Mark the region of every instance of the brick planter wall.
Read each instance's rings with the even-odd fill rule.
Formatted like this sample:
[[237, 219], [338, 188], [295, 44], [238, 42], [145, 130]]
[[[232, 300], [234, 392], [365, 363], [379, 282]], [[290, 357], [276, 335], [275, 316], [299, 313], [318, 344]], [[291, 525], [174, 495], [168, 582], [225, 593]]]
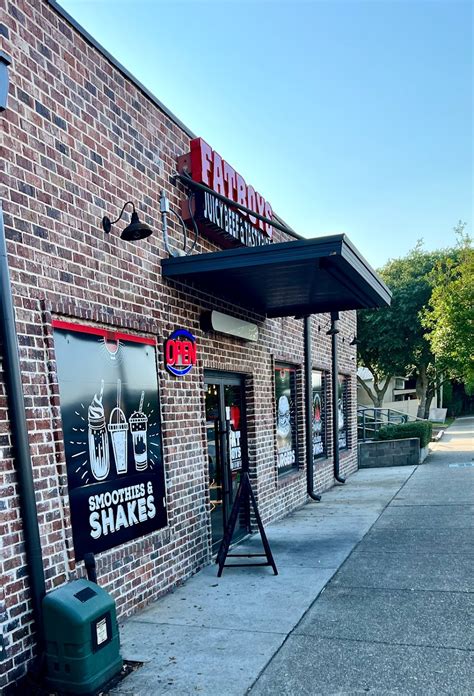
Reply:
[[[189, 134], [43, 0], [18, 0], [12, 5], [0, 0], [3, 16], [0, 32], [1, 48], [12, 56], [8, 110], [1, 115], [3, 131], [2, 194], [14, 302], [47, 591], [85, 572], [74, 560], [57, 375], [51, 321], [57, 318], [158, 338], [158, 378], [162, 409], [163, 446], [169, 521], [167, 528], [98, 555], [98, 582], [115, 597], [120, 618], [137, 611], [210, 562], [210, 524], [204, 402], [204, 369], [223, 369], [244, 374], [246, 382], [250, 469], [264, 523], [281, 516], [305, 502], [304, 440], [301, 436], [299, 469], [285, 477], [277, 477], [273, 373], [275, 361], [285, 361], [297, 367], [301, 435], [304, 427], [302, 321], [289, 318], [268, 320], [161, 278], [160, 258], [165, 257], [159, 210], [159, 193], [163, 188], [176, 210], [183, 195], [170, 182], [178, 157], [189, 150]], [[3, 659], [0, 688], [23, 676], [35, 650], [22, 529], [0, 348], [0, 416], [2, 573]], [[355, 348], [348, 345], [355, 332], [355, 312], [345, 312], [341, 316], [340, 372], [349, 375], [349, 449], [341, 453], [341, 474], [346, 475], [357, 469]], [[200, 364], [181, 381], [166, 372], [160, 347], [162, 339], [181, 324], [197, 335]], [[216, 309], [258, 323], [261, 337], [257, 345], [202, 333], [198, 321], [203, 309]], [[106, 238], [99, 223], [105, 213], [113, 218], [127, 200], [135, 201], [141, 217], [156, 233], [139, 246], [121, 242], [116, 230]], [[331, 370], [329, 316], [315, 316], [312, 325], [314, 367]], [[315, 487], [322, 492], [334, 483], [330, 443], [327, 457], [315, 465]], [[212, 243], [200, 237], [196, 253], [218, 249]], [[275, 241], [291, 239], [277, 231]], [[171, 236], [178, 238], [171, 220]]]
[[371, 442], [362, 442], [358, 445], [359, 457], [359, 468], [368, 468], [398, 466], [412, 466], [420, 464], [420, 442], [419, 438], [407, 438], [396, 440], [383, 440]]

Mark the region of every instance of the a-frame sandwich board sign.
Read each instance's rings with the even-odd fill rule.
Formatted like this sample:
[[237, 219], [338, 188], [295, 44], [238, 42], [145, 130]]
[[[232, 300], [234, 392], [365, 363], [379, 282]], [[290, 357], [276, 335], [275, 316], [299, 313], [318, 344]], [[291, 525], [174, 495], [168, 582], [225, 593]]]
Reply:
[[[248, 472], [243, 472], [238, 490], [233, 504], [231, 512], [219, 550], [217, 554], [216, 562], [219, 566], [218, 573], [218, 577], [221, 577], [224, 567], [272, 566], [275, 575], [279, 575], [276, 567], [270, 547], [264, 529], [258, 509], [255, 497], [252, 489]], [[228, 554], [238, 517], [243, 505], [248, 502], [251, 504], [260, 534], [265, 553], [264, 554], [236, 553]], [[255, 558], [253, 557], [266, 558], [266, 562], [256, 563], [236, 563], [226, 564], [226, 558]]]

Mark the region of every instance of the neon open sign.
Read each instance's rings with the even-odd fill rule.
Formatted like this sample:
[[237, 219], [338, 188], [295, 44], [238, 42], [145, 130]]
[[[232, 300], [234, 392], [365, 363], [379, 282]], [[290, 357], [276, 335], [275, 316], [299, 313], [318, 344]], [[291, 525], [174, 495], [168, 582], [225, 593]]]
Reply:
[[165, 342], [165, 367], [171, 373], [177, 376], [183, 376], [190, 372], [197, 360], [197, 353], [196, 338], [188, 331], [184, 329], [176, 329]]

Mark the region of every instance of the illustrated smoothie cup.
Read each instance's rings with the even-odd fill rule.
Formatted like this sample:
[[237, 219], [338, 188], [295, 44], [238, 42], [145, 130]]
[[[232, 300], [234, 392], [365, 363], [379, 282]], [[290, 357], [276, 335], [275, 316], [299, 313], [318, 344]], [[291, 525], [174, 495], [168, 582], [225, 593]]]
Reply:
[[147, 453], [147, 433], [148, 417], [143, 413], [144, 391], [142, 391], [140, 401], [139, 410], [132, 413], [129, 420], [130, 429], [132, 436], [133, 450], [136, 469], [139, 471], [145, 470], [148, 464]]
[[110, 415], [108, 427], [112, 444], [117, 474], [123, 474], [127, 473], [127, 442], [128, 424], [124, 412], [120, 407], [121, 395], [121, 380], [117, 381], [117, 405], [112, 411]]
[[88, 409], [88, 440], [90, 464], [92, 473], [96, 480], [103, 480], [108, 476], [110, 467], [108, 434], [105, 419], [104, 408], [102, 403], [104, 386], [104, 380], [101, 384], [100, 396], [95, 395]]

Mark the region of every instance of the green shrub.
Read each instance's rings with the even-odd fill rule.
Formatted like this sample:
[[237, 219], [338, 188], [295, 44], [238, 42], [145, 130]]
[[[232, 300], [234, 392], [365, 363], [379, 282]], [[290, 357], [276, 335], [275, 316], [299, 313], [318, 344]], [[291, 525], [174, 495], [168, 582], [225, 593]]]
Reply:
[[415, 421], [393, 425], [389, 425], [381, 427], [376, 434], [376, 439], [383, 440], [400, 439], [418, 437], [420, 440], [420, 447], [426, 447], [431, 440], [432, 434], [432, 426], [430, 422], [426, 421]]

